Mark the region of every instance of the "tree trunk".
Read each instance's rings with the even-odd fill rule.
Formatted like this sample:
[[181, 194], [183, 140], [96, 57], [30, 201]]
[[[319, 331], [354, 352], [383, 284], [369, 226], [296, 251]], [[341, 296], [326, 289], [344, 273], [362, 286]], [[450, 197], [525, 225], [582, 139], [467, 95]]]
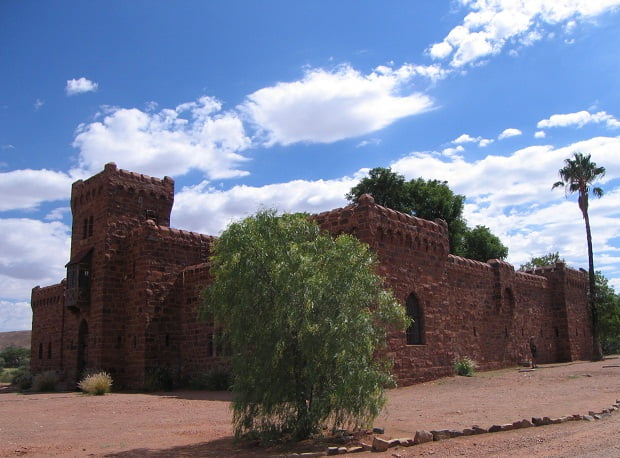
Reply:
[[590, 312], [592, 331], [592, 343], [593, 347], [592, 352], [592, 361], [601, 361], [603, 356], [600, 338], [600, 326], [598, 314], [598, 306], [596, 300], [596, 286], [593, 257], [592, 239], [588, 214], [587, 209], [582, 209], [585, 222], [587, 242], [589, 267], [589, 290], [588, 297]]

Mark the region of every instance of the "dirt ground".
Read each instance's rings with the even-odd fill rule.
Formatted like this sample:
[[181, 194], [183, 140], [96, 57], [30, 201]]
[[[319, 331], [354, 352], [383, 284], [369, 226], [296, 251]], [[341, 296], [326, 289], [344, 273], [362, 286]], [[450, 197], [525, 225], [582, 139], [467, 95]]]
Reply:
[[[19, 394], [0, 390], [0, 456], [117, 456], [122, 457], [145, 456], [151, 457], [186, 456], [274, 456], [315, 450], [311, 444], [301, 444], [285, 451], [243, 448], [233, 443], [228, 393], [194, 392], [190, 391], [149, 394], [114, 393], [99, 397], [70, 393]], [[477, 374], [473, 377], [453, 377], [389, 391], [389, 404], [374, 424], [385, 429], [384, 438], [413, 437], [418, 429], [462, 429], [475, 424], [484, 427], [543, 416], [557, 417], [599, 411], [612, 405], [620, 396], [620, 359], [608, 359], [599, 363], [583, 362], [542, 366], [531, 372], [522, 372], [516, 368]], [[591, 422], [582, 421], [432, 442], [407, 448], [398, 447], [381, 454], [368, 452], [349, 456], [392, 456], [561, 457], [620, 457], [620, 411], [610, 417]]]

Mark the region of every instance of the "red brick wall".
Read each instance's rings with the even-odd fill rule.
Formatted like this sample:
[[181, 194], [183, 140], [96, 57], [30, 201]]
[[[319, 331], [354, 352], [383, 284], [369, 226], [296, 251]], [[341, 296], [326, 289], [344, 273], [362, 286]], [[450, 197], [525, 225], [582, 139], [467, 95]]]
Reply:
[[485, 263], [449, 255], [447, 226], [441, 221], [431, 222], [395, 212], [376, 205], [370, 196], [363, 196], [358, 205], [319, 214], [314, 217], [322, 228], [335, 234], [344, 232], [354, 234], [372, 247], [380, 259], [379, 271], [403, 306], [411, 293], [417, 297], [423, 314], [423, 344], [407, 346], [405, 334], [397, 333], [390, 336], [388, 354], [395, 360], [394, 371], [402, 385], [453, 374], [453, 362], [458, 356], [473, 358], [482, 370], [511, 366], [530, 359], [529, 338], [534, 335], [539, 351], [539, 362], [563, 361], [588, 357], [589, 324], [585, 319], [585, 278], [581, 273], [560, 265], [552, 269], [536, 271], [536, 275], [516, 272], [510, 264], [496, 260]]
[[[78, 380], [79, 356], [87, 344], [87, 368], [111, 371], [116, 385], [141, 389], [150, 370], [166, 369], [179, 378], [187, 378], [210, 369], [226, 366], [228, 361], [215, 349], [213, 324], [196, 320], [201, 290], [210, 282], [208, 261], [214, 237], [169, 228], [175, 182], [167, 177], [161, 180], [116, 169], [111, 163], [99, 175], [73, 185], [71, 202], [73, 215], [72, 259], [92, 248], [91, 304], [74, 311], [65, 306], [64, 284], [32, 290], [33, 322], [33, 372], [51, 369], [63, 371], [69, 381]], [[442, 220], [427, 221], [378, 206], [370, 196], [362, 196], [358, 204], [312, 216], [322, 228], [333, 234], [350, 233], [371, 246], [379, 258], [378, 272], [403, 306], [409, 296], [416, 297], [421, 311], [422, 337], [419, 345], [408, 345], [404, 332], [390, 332], [387, 352], [394, 360], [394, 371], [401, 385], [452, 374], [454, 358], [462, 356], [474, 359], [482, 370], [510, 366], [529, 359], [529, 336], [534, 336], [539, 349], [539, 362], [565, 361], [590, 357], [591, 337], [586, 304], [586, 279], [583, 273], [567, 268], [562, 264], [528, 273], [517, 272], [507, 263], [495, 260], [484, 263], [449, 255], [448, 228]], [[88, 337], [81, 343], [79, 330], [88, 324]], [[39, 359], [39, 343], [44, 351]]]
[[31, 350], [31, 372], [36, 373], [52, 370], [62, 370], [63, 336], [64, 290], [64, 284], [57, 284], [52, 286], [41, 288], [37, 286], [32, 290], [31, 301], [33, 312], [33, 320]]

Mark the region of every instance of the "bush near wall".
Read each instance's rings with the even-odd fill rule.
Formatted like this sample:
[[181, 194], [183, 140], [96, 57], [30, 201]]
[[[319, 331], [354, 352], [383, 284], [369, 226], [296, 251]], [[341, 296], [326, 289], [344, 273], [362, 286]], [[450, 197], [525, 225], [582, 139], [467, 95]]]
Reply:
[[103, 372], [97, 372], [86, 376], [78, 383], [78, 387], [85, 393], [95, 395], [103, 395], [111, 391], [111, 387], [113, 383], [112, 377], [108, 373], [101, 371]]

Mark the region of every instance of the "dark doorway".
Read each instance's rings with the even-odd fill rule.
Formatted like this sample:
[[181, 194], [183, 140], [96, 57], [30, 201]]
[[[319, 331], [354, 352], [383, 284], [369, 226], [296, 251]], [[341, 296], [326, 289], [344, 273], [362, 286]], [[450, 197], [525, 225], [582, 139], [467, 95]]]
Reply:
[[407, 330], [406, 335], [407, 345], [420, 345], [424, 344], [423, 325], [423, 318], [421, 309], [417, 298], [413, 293], [407, 298], [406, 307], [407, 316], [413, 320], [413, 322]]

